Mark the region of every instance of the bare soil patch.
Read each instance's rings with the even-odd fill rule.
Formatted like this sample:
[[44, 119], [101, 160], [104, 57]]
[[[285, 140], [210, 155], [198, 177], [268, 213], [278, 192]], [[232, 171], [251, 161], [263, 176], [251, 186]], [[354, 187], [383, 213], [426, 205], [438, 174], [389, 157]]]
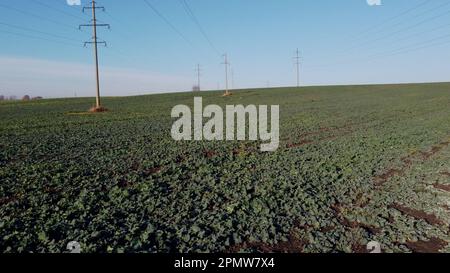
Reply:
[[301, 142], [297, 143], [288, 144], [287, 147], [288, 148], [295, 148], [303, 146], [309, 144], [313, 143], [313, 141], [307, 140], [302, 140]]
[[384, 184], [391, 178], [398, 175], [402, 175], [404, 174], [404, 170], [402, 169], [389, 169], [387, 172], [375, 177], [374, 180], [375, 182], [373, 183], [377, 186], [381, 186]]
[[155, 174], [161, 172], [162, 168], [163, 167], [153, 167], [155, 168], [151, 168], [144, 171], [144, 175], [149, 176], [153, 174]]
[[107, 112], [108, 110], [107, 108], [103, 107], [93, 107], [89, 109], [89, 112], [92, 113], [100, 113]]
[[307, 242], [299, 237], [292, 231], [289, 236], [288, 241], [284, 242], [280, 242], [273, 245], [265, 243], [257, 242], [245, 242], [239, 245], [235, 245], [227, 251], [231, 253], [236, 253], [242, 250], [252, 250], [257, 252], [268, 253], [290, 253], [294, 254], [298, 253], [302, 253]]
[[439, 238], [432, 238], [428, 241], [407, 242], [406, 245], [409, 249], [416, 253], [440, 253], [438, 252], [449, 244], [445, 241]]
[[428, 159], [430, 158], [439, 152], [446, 147], [449, 146], [450, 142], [446, 141], [445, 142], [441, 142], [441, 143], [436, 145], [432, 147], [430, 151], [420, 153], [421, 155], [424, 159]]
[[394, 204], [389, 207], [393, 208], [399, 211], [416, 219], [423, 220], [425, 220], [428, 224], [433, 225], [444, 225], [444, 222], [432, 214], [427, 214], [426, 212], [419, 210], [414, 209], [398, 204]]
[[[450, 145], [450, 142], [445, 141], [433, 146], [432, 146], [430, 150], [428, 151], [413, 152], [405, 157], [401, 158], [402, 166], [395, 168], [388, 169], [385, 173], [375, 176], [373, 179], [375, 186], [381, 186], [387, 182], [391, 178], [397, 176], [402, 176], [406, 171], [412, 165], [414, 161], [421, 162], [428, 160], [435, 155], [445, 148]], [[441, 174], [445, 175], [447, 174], [450, 178], [450, 173], [442, 173]]]
[[432, 185], [434, 186], [434, 188], [449, 192], [450, 192], [450, 185], [444, 185], [436, 183]]
[[377, 227], [372, 226], [367, 224], [349, 220], [344, 216], [342, 214], [342, 205], [337, 203], [330, 206], [333, 211], [335, 216], [338, 220], [341, 225], [347, 228], [360, 228], [364, 230], [368, 233], [373, 235], [378, 234], [382, 231], [382, 229]]
[[10, 197], [4, 197], [0, 198], [0, 205], [5, 205], [13, 202], [18, 201], [19, 198], [16, 196], [12, 196]]

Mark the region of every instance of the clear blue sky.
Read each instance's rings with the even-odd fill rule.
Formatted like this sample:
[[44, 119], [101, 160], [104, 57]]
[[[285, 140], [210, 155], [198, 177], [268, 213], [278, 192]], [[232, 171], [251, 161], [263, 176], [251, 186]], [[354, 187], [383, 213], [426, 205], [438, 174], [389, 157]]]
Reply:
[[[307, 85], [450, 81], [450, 0], [382, 0], [382, 6], [371, 6], [363, 0], [186, 0], [217, 52], [211, 46], [188, 15], [179, 0], [148, 0], [182, 35], [175, 31], [142, 0], [123, 1], [115, 0], [99, 0], [98, 4], [106, 7], [106, 13], [98, 12], [98, 20], [111, 24], [111, 30], [99, 29], [99, 37], [108, 42], [108, 48], [100, 48], [103, 94], [108, 95], [128, 95], [189, 90], [196, 80], [195, 65], [201, 63], [203, 89], [224, 88], [224, 71], [221, 54], [227, 52], [232, 66], [235, 88], [278, 86], [292, 86], [296, 84], [294, 53], [297, 47], [301, 52], [301, 83]], [[77, 30], [78, 24], [89, 23], [89, 14], [82, 14], [80, 6], [68, 6], [65, 0], [0, 0], [0, 94], [21, 96], [26, 93], [48, 97], [93, 96], [94, 92], [92, 52], [91, 47], [83, 48], [83, 42], [91, 37], [90, 29]], [[89, 4], [87, 0], [81, 0], [83, 5]]]

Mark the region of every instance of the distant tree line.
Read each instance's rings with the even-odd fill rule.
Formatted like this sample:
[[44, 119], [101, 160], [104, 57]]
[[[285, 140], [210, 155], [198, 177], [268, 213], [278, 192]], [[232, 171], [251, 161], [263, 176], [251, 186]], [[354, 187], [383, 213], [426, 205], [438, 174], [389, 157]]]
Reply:
[[[0, 95], [0, 101], [5, 101], [10, 100], [8, 101], [13, 101], [17, 100], [17, 97], [15, 96], [10, 96]], [[36, 97], [31, 97], [28, 95], [26, 95], [22, 97], [22, 101], [39, 100], [43, 99], [44, 98], [40, 96]]]
[[17, 100], [17, 97], [15, 96], [11, 96], [7, 97], [9, 96], [0, 95], [0, 101], [13, 100]]

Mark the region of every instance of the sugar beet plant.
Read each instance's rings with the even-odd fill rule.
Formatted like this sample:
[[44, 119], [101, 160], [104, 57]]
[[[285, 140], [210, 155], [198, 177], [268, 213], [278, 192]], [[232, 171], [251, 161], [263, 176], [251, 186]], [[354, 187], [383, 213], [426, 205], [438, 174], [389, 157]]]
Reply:
[[172, 121], [169, 110], [177, 104], [193, 105], [193, 94], [180, 94], [104, 99], [110, 112], [93, 114], [83, 112], [90, 99], [71, 99], [0, 103], [0, 252], [65, 252], [70, 241], [79, 241], [83, 252], [352, 252], [364, 251], [368, 241], [379, 241], [386, 252], [416, 251], [421, 252], [449, 251], [449, 222], [450, 146], [450, 96], [448, 84], [424, 84], [418, 85], [339, 87], [317, 87], [293, 89], [243, 90], [225, 98], [214, 92], [203, 92], [204, 104], [251, 104], [280, 105], [281, 145], [275, 153], [261, 153], [256, 142], [221, 141], [215, 142], [199, 141], [175, 142], [170, 136]]

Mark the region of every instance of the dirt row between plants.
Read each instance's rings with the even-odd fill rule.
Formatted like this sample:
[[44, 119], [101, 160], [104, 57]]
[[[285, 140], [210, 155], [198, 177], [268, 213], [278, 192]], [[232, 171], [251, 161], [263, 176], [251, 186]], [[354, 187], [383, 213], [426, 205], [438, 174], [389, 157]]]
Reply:
[[[407, 156], [401, 158], [402, 166], [395, 168], [391, 168], [380, 175], [375, 176], [373, 179], [374, 184], [378, 190], [393, 177], [406, 175], [405, 174], [414, 164], [418, 164], [426, 162], [446, 148], [450, 146], [450, 141], [443, 141], [423, 151], [413, 152]], [[439, 219], [436, 215], [427, 213], [421, 210], [414, 209], [398, 203], [392, 203], [389, 207], [417, 220], [422, 220], [430, 225], [437, 226], [449, 225], [441, 219]], [[409, 241], [404, 244], [410, 250], [417, 253], [437, 253], [448, 245], [448, 242], [440, 238], [434, 237], [430, 237], [427, 241], [423, 240], [415, 241]], [[450, 185], [443, 185], [436, 183], [432, 187], [441, 190], [450, 192]], [[439, 174], [450, 177], [450, 172], [442, 172]]]
[[425, 151], [413, 152], [406, 156], [401, 159], [402, 165], [398, 167], [388, 169], [383, 173], [374, 177], [373, 180], [375, 186], [379, 187], [386, 183], [387, 181], [396, 176], [400, 176], [404, 175], [407, 170], [415, 163], [422, 163], [428, 160], [432, 157], [446, 148], [450, 145], [450, 141], [444, 141], [440, 143], [433, 146], [429, 149]]
[[[402, 166], [395, 168], [391, 168], [379, 175], [373, 177], [372, 180], [377, 191], [381, 190], [382, 186], [389, 181], [393, 177], [405, 175], [407, 170], [411, 168], [413, 164], [422, 163], [430, 159], [437, 154], [450, 145], [450, 141], [444, 141], [435, 145], [424, 151], [414, 152], [401, 159]], [[364, 197], [364, 194], [360, 193], [352, 204], [346, 205], [337, 203], [331, 206], [332, 212], [342, 226], [348, 229], [362, 229], [370, 235], [381, 234], [382, 228], [371, 226], [367, 224], [348, 220], [341, 212], [345, 209], [350, 211], [353, 208], [365, 208], [370, 202], [372, 197], [368, 196]], [[420, 240], [416, 242], [410, 241], [403, 244], [397, 242], [396, 245], [404, 245], [413, 252], [422, 253], [436, 253], [448, 245], [448, 242], [436, 237], [432, 237], [425, 241]], [[389, 205], [389, 208], [397, 210], [403, 214], [418, 220], [422, 220], [431, 225], [438, 226], [449, 225], [435, 215], [431, 214], [396, 203]], [[365, 246], [355, 243], [352, 247], [353, 252], [358, 253], [366, 253], [368, 252]], [[450, 192], [450, 185], [443, 185], [435, 183], [434, 188], [445, 191]], [[450, 177], [450, 172], [440, 172], [443, 176]], [[394, 219], [386, 219], [393, 224]], [[445, 208], [450, 211], [450, 206]]]
[[[399, 115], [392, 115], [381, 121], [378, 119], [370, 119], [366, 121], [344, 123], [344, 125], [339, 127], [334, 128], [328, 127], [322, 127], [314, 131], [303, 133], [298, 136], [299, 141], [286, 144], [286, 148], [290, 149], [295, 148], [301, 147], [310, 144], [316, 144], [325, 141], [333, 140], [334, 139], [351, 134], [359, 130], [362, 130], [372, 128], [382, 124], [386, 124], [392, 122], [398, 121]], [[439, 111], [428, 111], [430, 112], [415, 114], [408, 114], [409, 119], [431, 113], [437, 112]], [[317, 139], [313, 139], [313, 137], [321, 136], [327, 133], [331, 136], [320, 137]], [[285, 141], [289, 139], [281, 139]]]

